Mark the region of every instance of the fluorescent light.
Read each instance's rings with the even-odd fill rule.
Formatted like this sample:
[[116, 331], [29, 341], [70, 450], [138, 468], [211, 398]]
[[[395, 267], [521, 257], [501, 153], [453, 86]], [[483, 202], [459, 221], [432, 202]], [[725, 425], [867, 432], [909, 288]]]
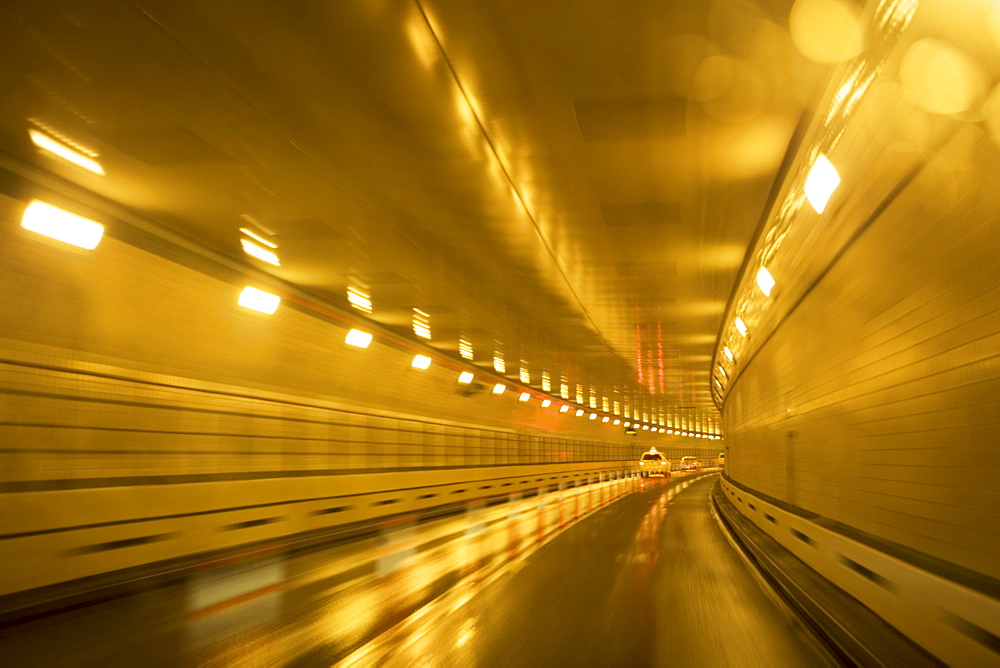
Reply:
[[552, 403], [550, 399], [544, 399], [541, 403], [542, 408], [543, 407], [549, 407]]
[[604, 416], [602, 419], [602, 423], [606, 423], [610, 421], [610, 417], [608, 416]]
[[241, 306], [267, 314], [273, 314], [280, 303], [280, 298], [276, 295], [251, 287], [245, 287], [241, 293], [238, 302]]
[[417, 354], [413, 359], [411, 366], [415, 368], [424, 369], [428, 369], [432, 361], [430, 357]]
[[642, 428], [644, 430], [649, 430], [649, 425], [643, 425]]
[[429, 339], [431, 338], [431, 332], [429, 318], [429, 314], [417, 308], [413, 308], [412, 325], [413, 330], [416, 335], [422, 338]]
[[528, 401], [530, 398], [530, 393], [526, 392], [522, 392], [519, 397], [519, 401]]
[[672, 429], [667, 429], [666, 433], [669, 434], [673, 434], [674, 432], [674, 430]]
[[21, 226], [26, 229], [49, 237], [67, 243], [90, 250], [94, 249], [99, 243], [103, 235], [104, 226], [92, 220], [85, 218], [38, 200], [33, 200], [24, 211], [21, 222]]
[[746, 336], [748, 331], [747, 327], [740, 317], [735, 318], [735, 325], [737, 329], [741, 334], [741, 335]]
[[569, 411], [569, 406], [567, 405], [562, 405], [560, 408], [560, 412], [564, 413]]
[[623, 426], [626, 427], [630, 427], [630, 423], [631, 424], [629, 421], [625, 421]]
[[463, 384], [467, 384], [471, 382], [474, 378], [474, 374], [466, 371], [467, 372], [461, 372], [458, 378], [458, 382]]
[[582, 409], [577, 409], [575, 415], [578, 417], [583, 415], [585, 411]]
[[263, 238], [252, 231], [246, 228], [238, 228], [242, 233], [252, 238], [270, 248], [275, 249], [277, 248], [277, 245]]
[[723, 377], [728, 379], [728, 375], [722, 365], [720, 364], [717, 368], [721, 373]]
[[734, 355], [728, 346], [724, 346], [723, 351], [727, 358], [731, 361], [735, 361]]
[[593, 420], [597, 418], [598, 417], [596, 413], [591, 413], [589, 417], [590, 420]]
[[459, 341], [459, 349], [461, 356], [465, 359], [473, 359], [473, 350], [471, 342], [466, 339], [462, 338]]
[[766, 268], [762, 266], [759, 270], [756, 276], [756, 281], [761, 290], [766, 296], [770, 296], [772, 290], [775, 285], [775, 281]]
[[98, 162], [43, 133], [29, 128], [28, 133], [33, 143], [40, 148], [56, 156], [99, 175], [104, 175], [105, 173], [102, 167]]
[[278, 257], [272, 252], [263, 248], [252, 242], [245, 239], [241, 239], [241, 243], [245, 252], [252, 256], [276, 266], [281, 266]]
[[347, 287], [347, 297], [350, 304], [356, 308], [370, 314], [373, 310], [373, 306], [369, 295], [354, 287]]
[[345, 339], [345, 342], [350, 345], [362, 348], [367, 348], [370, 344], [373, 338], [372, 334], [355, 329], [351, 329], [348, 333]]
[[828, 200], [840, 183], [840, 178], [836, 169], [824, 155], [819, 154], [807, 177], [804, 188], [807, 199], [816, 211], [821, 214], [825, 209]]
[[664, 433], [665, 430], [662, 428], [661, 428], [657, 431], [660, 433]]
[[496, 383], [492, 391], [495, 394], [503, 394], [506, 389], [505, 384], [501, 383]]
[[619, 425], [621, 422], [621, 420], [616, 418], [613, 422], [614, 425]]

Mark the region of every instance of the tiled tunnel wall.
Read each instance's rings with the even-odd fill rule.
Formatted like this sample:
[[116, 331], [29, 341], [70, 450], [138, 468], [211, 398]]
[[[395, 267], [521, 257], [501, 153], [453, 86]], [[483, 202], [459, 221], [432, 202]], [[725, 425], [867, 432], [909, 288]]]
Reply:
[[[311, 505], [342, 507], [328, 499], [347, 493], [376, 494], [384, 479], [398, 488], [459, 483], [463, 470], [479, 477], [522, 475], [509, 468], [543, 464], [551, 471], [584, 480], [590, 471], [628, 468], [648, 446], [656, 444], [670, 456], [696, 455], [714, 459], [720, 446], [700, 446], [679, 437], [627, 436], [617, 427], [517, 401], [517, 394], [468, 393], [456, 383], [457, 371], [435, 364], [425, 371], [409, 367], [413, 352], [377, 339], [368, 350], [344, 345], [347, 325], [314, 316], [286, 301], [272, 317], [247, 310], [235, 303], [245, 281], [237, 272], [169, 248], [140, 249], [133, 233], [110, 220], [108, 234], [94, 252], [79, 251], [20, 229], [24, 197], [0, 196], [0, 429], [1, 554], [11, 567], [0, 580], [2, 592], [190, 553], [371, 517], [378, 500], [350, 506], [357, 511], [315, 515]], [[257, 526], [259, 513], [287, 516], [295, 521]], [[219, 533], [211, 527], [250, 521], [252, 530]], [[92, 544], [116, 548], [92, 554]], [[377, 512], [398, 512], [399, 504]]]
[[724, 405], [724, 426], [730, 448], [727, 473], [737, 482], [803, 512], [886, 541], [905, 550], [995, 578], [1000, 577], [1000, 310], [1000, 187], [1000, 155], [984, 133], [969, 131], [961, 144], [953, 142], [934, 163], [928, 165], [870, 225], [756, 351], [731, 388]]

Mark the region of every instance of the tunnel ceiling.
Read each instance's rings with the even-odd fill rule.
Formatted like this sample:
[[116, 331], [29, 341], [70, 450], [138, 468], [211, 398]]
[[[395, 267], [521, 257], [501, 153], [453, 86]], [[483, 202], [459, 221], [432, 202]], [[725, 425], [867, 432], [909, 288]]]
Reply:
[[[374, 321], [409, 333], [414, 307], [429, 315], [433, 346], [459, 360], [459, 339], [470, 342], [477, 363], [490, 366], [499, 355], [512, 379], [525, 367], [533, 387], [547, 374], [557, 395], [563, 379], [570, 387], [649, 408], [653, 416], [682, 410], [714, 414], [708, 376], [726, 306], [802, 113], [828, 69], [799, 55], [787, 30], [791, 2], [672, 2], [652, 1], [520, 2], [448, 0], [283, 3], [263, 1], [32, 2], [4, 2], [1, 19], [8, 25], [1, 127], [14, 158], [59, 176], [164, 226], [305, 289], [323, 301], [347, 308], [349, 286], [371, 297]], [[37, 150], [27, 137], [33, 127], [98, 154], [106, 175], [95, 176]], [[262, 264], [242, 254], [240, 227], [276, 243], [281, 267]]]

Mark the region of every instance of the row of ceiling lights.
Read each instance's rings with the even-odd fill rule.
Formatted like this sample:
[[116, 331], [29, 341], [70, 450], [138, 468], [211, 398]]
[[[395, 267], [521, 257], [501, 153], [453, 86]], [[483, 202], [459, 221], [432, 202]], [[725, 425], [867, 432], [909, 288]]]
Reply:
[[[22, 228], [89, 250], [96, 248], [104, 234], [104, 226], [97, 222], [69, 212], [40, 200], [32, 200], [22, 216]], [[28, 134], [35, 145], [46, 152], [102, 176], [105, 171], [94, 158], [70, 146], [68, 140], [60, 141], [44, 133], [31, 129]], [[596, 412], [589, 412], [589, 419], [623, 426], [627, 429], [638, 429], [660, 433], [710, 439], [721, 439], [721, 435], [666, 427], [661, 424], [652, 424], [622, 419], [621, 415], [601, 415]], [[280, 261], [275, 252], [277, 245], [246, 227], [239, 229], [247, 237], [240, 240], [243, 250], [249, 255], [275, 266], [280, 266]], [[279, 296], [247, 285], [239, 295], [238, 305], [266, 314], [275, 314], [281, 300]], [[369, 314], [372, 309], [371, 300], [362, 290], [348, 288], [348, 299], [352, 306]], [[373, 334], [357, 329], [350, 329], [344, 341], [354, 347], [367, 348], [373, 340]], [[540, 406], [564, 413], [574, 410], [577, 417], [588, 415], [588, 410], [565, 403], [560, 404], [543, 395]], [[414, 333], [423, 338], [430, 338], [429, 314], [414, 308]], [[410, 363], [413, 368], [428, 369], [433, 360], [427, 355], [417, 354]], [[456, 381], [463, 384], [471, 383], [475, 378], [475, 373], [463, 370]], [[506, 383], [495, 383], [492, 392], [503, 395], [507, 390]], [[522, 390], [517, 398], [524, 403], [532, 398], [532, 392]]]
[[[830, 198], [840, 183], [840, 177], [835, 167], [826, 156], [819, 153], [806, 179], [803, 190], [807, 199], [818, 215], [823, 213]], [[720, 400], [724, 394], [727, 382], [731, 379], [731, 373], [726, 371], [726, 364], [735, 369], [737, 361], [728, 339], [717, 358], [716, 373], [713, 378], [714, 390]], [[770, 297], [776, 282], [766, 266], [760, 266], [756, 275], [756, 285], [765, 297]], [[747, 338], [750, 330], [740, 316], [734, 318], [733, 326], [741, 336], [741, 340]]]

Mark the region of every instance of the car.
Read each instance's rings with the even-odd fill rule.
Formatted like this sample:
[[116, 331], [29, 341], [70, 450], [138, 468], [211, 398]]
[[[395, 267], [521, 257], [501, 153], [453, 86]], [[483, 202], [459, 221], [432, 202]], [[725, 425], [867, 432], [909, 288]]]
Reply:
[[651, 447], [650, 450], [642, 454], [638, 464], [641, 477], [648, 477], [656, 475], [666, 477], [670, 477], [670, 461], [655, 449], [655, 447]]
[[679, 470], [683, 472], [696, 472], [701, 470], [701, 463], [695, 456], [683, 456], [680, 461]]

